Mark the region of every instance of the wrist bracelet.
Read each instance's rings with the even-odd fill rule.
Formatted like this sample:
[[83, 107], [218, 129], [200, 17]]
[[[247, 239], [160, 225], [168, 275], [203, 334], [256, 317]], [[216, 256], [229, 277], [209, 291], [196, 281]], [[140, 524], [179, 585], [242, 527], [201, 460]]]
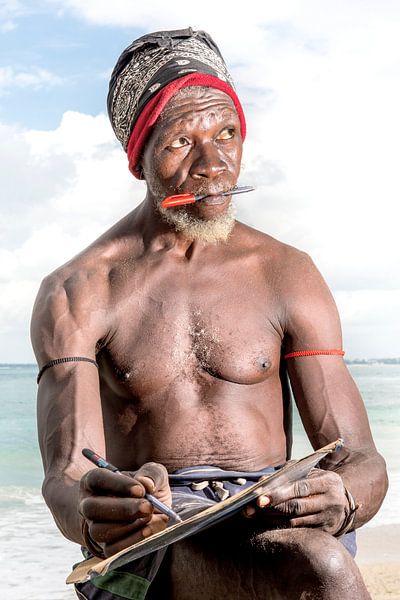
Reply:
[[101, 546], [92, 539], [89, 532], [89, 526], [86, 520], [83, 518], [82, 525], [82, 534], [84, 541], [84, 545], [89, 551], [92, 555], [101, 558], [106, 558], [103, 550]]
[[355, 501], [354, 498], [348, 489], [344, 486], [345, 493], [348, 503], [349, 507], [349, 511], [346, 515], [346, 509], [345, 512], [345, 518], [343, 523], [339, 530], [333, 535], [336, 537], [340, 537], [348, 532], [353, 529], [356, 513], [358, 506]]

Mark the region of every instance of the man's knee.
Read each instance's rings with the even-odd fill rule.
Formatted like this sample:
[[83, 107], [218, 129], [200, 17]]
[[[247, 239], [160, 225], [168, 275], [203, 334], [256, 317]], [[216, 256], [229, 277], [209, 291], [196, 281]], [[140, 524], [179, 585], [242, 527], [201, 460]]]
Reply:
[[255, 536], [252, 541], [252, 545], [256, 553], [265, 555], [268, 559], [291, 560], [303, 564], [313, 570], [317, 571], [321, 570], [335, 577], [339, 572], [345, 572], [354, 562], [349, 553], [337, 539], [329, 534], [317, 529], [302, 529], [288, 529], [271, 531]]
[[[264, 561], [270, 566], [272, 561], [276, 573], [285, 573], [285, 578], [276, 578], [275, 582], [278, 588], [282, 586], [287, 588], [288, 597], [292, 597], [289, 591], [298, 589], [323, 590], [329, 589], [333, 592], [342, 594], [346, 598], [352, 597], [346, 592], [351, 590], [358, 591], [360, 598], [364, 598], [364, 585], [358, 568], [350, 554], [338, 540], [329, 534], [317, 529], [287, 529], [285, 530], [277, 530], [257, 535], [252, 541], [253, 549], [257, 556], [257, 562]], [[324, 593], [321, 597], [330, 597]]]
[[235, 539], [230, 537], [228, 531], [215, 536], [213, 531], [183, 541], [173, 546], [171, 572], [175, 593], [172, 597], [186, 600], [206, 597], [210, 600], [227, 597], [237, 600], [276, 598], [288, 600], [311, 598], [330, 600], [334, 598], [362, 600], [369, 597], [366, 591], [356, 564], [346, 549], [331, 535], [319, 530], [311, 529], [288, 529], [270, 531], [245, 538], [239, 536]]

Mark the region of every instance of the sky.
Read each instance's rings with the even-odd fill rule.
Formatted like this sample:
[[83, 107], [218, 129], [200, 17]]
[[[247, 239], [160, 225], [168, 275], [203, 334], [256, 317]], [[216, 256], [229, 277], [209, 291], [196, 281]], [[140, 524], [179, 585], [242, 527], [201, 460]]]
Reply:
[[238, 219], [310, 254], [332, 291], [340, 313], [347, 358], [400, 357], [400, 245], [398, 240], [400, 189], [399, 166], [400, 126], [400, 3], [395, 0], [276, 0], [262, 3], [249, 0], [244, 4], [204, 0], [200, 3], [120, 0], [0, 0], [0, 362], [35, 362], [29, 339], [29, 324], [33, 303], [42, 278], [79, 252], [144, 198], [146, 185], [130, 176], [125, 153], [115, 139], [105, 111], [109, 76], [120, 53], [131, 41], [149, 31], [192, 27], [210, 32], [223, 54], [244, 107], [248, 126], [240, 183], [258, 186], [256, 192], [237, 198]]

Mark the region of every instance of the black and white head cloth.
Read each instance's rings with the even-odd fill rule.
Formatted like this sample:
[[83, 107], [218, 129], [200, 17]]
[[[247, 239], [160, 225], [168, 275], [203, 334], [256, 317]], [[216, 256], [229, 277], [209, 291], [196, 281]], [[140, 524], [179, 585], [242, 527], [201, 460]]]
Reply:
[[242, 140], [246, 134], [246, 123], [242, 107], [234, 89], [234, 84], [219, 50], [209, 34], [189, 28], [184, 30], [162, 31], [144, 35], [130, 44], [121, 54], [111, 76], [107, 104], [109, 117], [116, 136], [121, 143], [128, 156], [130, 170], [138, 178], [142, 178], [137, 165], [146, 139], [160, 114], [168, 102], [177, 91], [183, 87], [197, 85], [213, 87], [222, 90], [232, 98], [240, 121]]

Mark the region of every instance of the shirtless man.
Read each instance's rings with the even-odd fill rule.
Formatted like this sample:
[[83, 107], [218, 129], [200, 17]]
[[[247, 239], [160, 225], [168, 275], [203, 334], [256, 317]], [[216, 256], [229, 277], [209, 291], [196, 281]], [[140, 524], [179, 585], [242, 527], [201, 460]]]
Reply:
[[[248, 507], [246, 514], [171, 547], [146, 597], [177, 600], [229, 598], [241, 600], [268, 598], [364, 599], [369, 597], [353, 558], [336, 536], [349, 521], [349, 490], [359, 505], [352, 528], [361, 526], [376, 513], [388, 488], [384, 461], [374, 447], [363, 402], [340, 354], [342, 330], [331, 293], [308, 255], [234, 220], [231, 197], [217, 195], [234, 187], [239, 176], [245, 127], [243, 113], [215, 45], [205, 33], [188, 30], [146, 37], [154, 46], [135, 43], [123, 54], [112, 76], [112, 123], [128, 151], [132, 173], [146, 181], [147, 193], [143, 202], [84, 251], [45, 279], [36, 300], [32, 323], [32, 341], [40, 368], [59, 357], [85, 357], [97, 362], [72, 361], [54, 364], [41, 374], [38, 397], [39, 440], [45, 469], [44, 496], [63, 535], [105, 557], [165, 527], [167, 519], [142, 498], [146, 489], [170, 505], [171, 497], [167, 472], [192, 465], [216, 465], [224, 469], [252, 471], [283, 464], [289, 456], [290, 435], [280, 370], [282, 354], [307, 350], [336, 350], [336, 354], [286, 358], [287, 369], [304, 426], [314, 449], [343, 436], [346, 447], [325, 460], [308, 478]], [[136, 127], [124, 131], [130, 112], [121, 113], [124, 91], [134, 89], [139, 78], [125, 65], [149, 69], [155, 48], [179, 67], [189, 63], [188, 75], [165, 73], [163, 66], [146, 86], [172, 90], [167, 98], [152, 91], [146, 105], [132, 101]], [[209, 199], [182, 208], [160, 209], [160, 201], [168, 195], [186, 192], [209, 193]], [[93, 448], [126, 473], [122, 476], [92, 467], [80, 452], [83, 447]], [[95, 588], [84, 588], [80, 598], [121, 598]], [[287, 528], [271, 530], [270, 509], [286, 518]], [[214, 68], [199, 61], [215, 52]], [[179, 91], [170, 84], [190, 77]], [[144, 112], [153, 97], [153, 118]]]

